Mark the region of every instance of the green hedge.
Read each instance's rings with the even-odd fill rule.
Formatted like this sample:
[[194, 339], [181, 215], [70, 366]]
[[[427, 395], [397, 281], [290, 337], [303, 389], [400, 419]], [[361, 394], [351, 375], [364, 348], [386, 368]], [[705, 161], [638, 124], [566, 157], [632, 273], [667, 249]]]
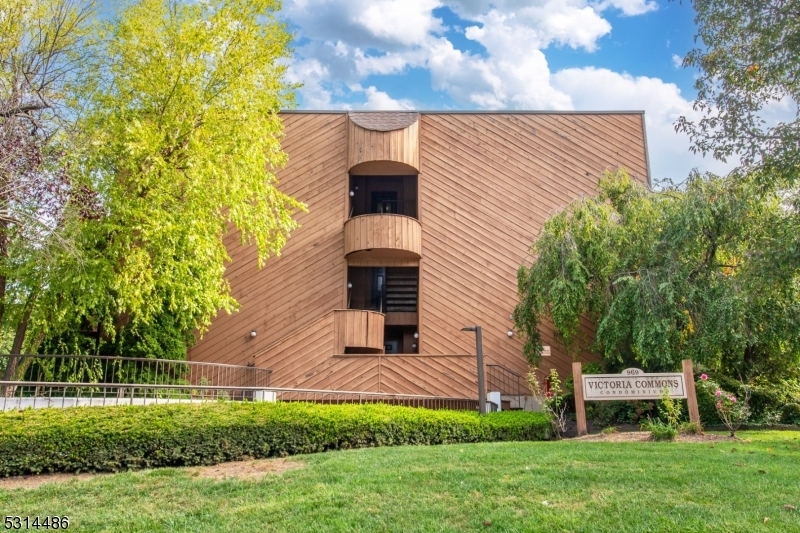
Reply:
[[45, 472], [111, 471], [169, 466], [208, 465], [225, 461], [288, 455], [361, 447], [496, 441], [544, 440], [552, 437], [551, 425], [542, 413], [518, 412], [493, 413], [482, 417], [473, 412], [434, 410], [383, 405], [322, 405], [299, 403], [249, 403], [222, 402], [209, 404], [31, 409], [0, 414], [0, 477]]

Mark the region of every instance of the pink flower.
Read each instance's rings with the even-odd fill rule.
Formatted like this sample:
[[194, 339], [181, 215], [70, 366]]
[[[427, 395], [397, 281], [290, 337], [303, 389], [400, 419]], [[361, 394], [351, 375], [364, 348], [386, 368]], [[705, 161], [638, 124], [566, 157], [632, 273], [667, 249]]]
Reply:
[[720, 389], [717, 389], [715, 392], [715, 396], [720, 397], [722, 393]]
[[737, 401], [735, 396], [730, 396], [729, 399], [732, 403], [736, 403], [736, 401]]
[[704, 381], [708, 380], [708, 376], [706, 374], [702, 374], [700, 377], [700, 379]]
[[717, 409], [722, 409], [722, 402], [720, 401], [719, 400], [716, 404]]
[[546, 394], [547, 399], [552, 397], [552, 392], [548, 391]]

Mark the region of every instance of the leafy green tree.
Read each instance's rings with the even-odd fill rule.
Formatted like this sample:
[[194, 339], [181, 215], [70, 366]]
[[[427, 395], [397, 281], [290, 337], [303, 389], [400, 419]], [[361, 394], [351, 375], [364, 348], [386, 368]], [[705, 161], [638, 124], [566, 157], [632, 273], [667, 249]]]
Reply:
[[[697, 67], [701, 73], [695, 84], [697, 96], [694, 106], [704, 116], [696, 123], [682, 117], [676, 125], [677, 129], [688, 132], [694, 143], [693, 151], [713, 154], [716, 158], [724, 160], [733, 156], [740, 156], [745, 167], [764, 166], [766, 171], [759, 176], [763, 183], [787, 186], [797, 182], [800, 171], [800, 116], [798, 112], [800, 93], [800, 0], [693, 0], [698, 30], [696, 40], [701, 46], [691, 51], [684, 59], [684, 66]], [[766, 112], [769, 106], [784, 106], [794, 111], [794, 121], [770, 123]]]
[[[49, 305], [61, 312], [59, 323], [72, 322], [66, 335], [44, 320], [36, 325], [52, 339], [48, 346], [83, 346], [74, 335], [87, 333], [96, 339], [93, 352], [122, 333], [115, 346], [129, 353], [159, 353], [148, 349], [165, 332], [173, 331], [182, 342], [196, 329], [203, 330], [220, 309], [229, 312], [237, 307], [224, 276], [228, 255], [222, 238], [230, 231], [239, 231], [242, 243], [255, 243], [260, 264], [279, 251], [296, 225], [292, 215], [305, 206], [279, 191], [274, 171], [287, 161], [279, 143], [282, 133], [278, 111], [293, 104], [293, 87], [283, 79], [290, 35], [274, 15], [280, 4], [273, 0], [210, 0], [196, 3], [171, 0], [141, 0], [126, 4], [116, 16], [101, 26], [96, 62], [87, 65], [82, 90], [75, 95], [75, 107], [85, 149], [76, 156], [75, 168], [92, 181], [100, 196], [103, 212], [100, 220], [84, 226], [80, 244], [85, 253], [81, 269], [65, 262], [60, 272], [70, 290], [47, 293]], [[166, 328], [159, 334], [152, 330], [160, 325]], [[161, 353], [180, 354], [171, 348]]]
[[[74, 140], [66, 114], [67, 102], [65, 96], [71, 83], [75, 80], [80, 63], [87, 58], [85, 45], [89, 34], [93, 3], [68, 0], [4, 0], [0, 5], [0, 330], [3, 353], [20, 354], [31, 344], [28, 340], [32, 320], [46, 321], [50, 308], [43, 304], [42, 294], [59, 286], [62, 278], [53, 275], [55, 264], [65, 259], [75, 263], [80, 263], [80, 252], [75, 243], [81, 221], [97, 217], [95, 195], [86, 181], [68, 172], [69, 161], [66, 153]], [[2, 376], [7, 379], [15, 373], [19, 357], [0, 361]]]
[[687, 357], [730, 375], [743, 376], [797, 371], [800, 360], [800, 281], [795, 270], [773, 262], [786, 259], [773, 254], [783, 233], [795, 222], [780, 193], [764, 195], [755, 176], [739, 180], [693, 174], [685, 185], [652, 192], [620, 170], [601, 178], [598, 196], [578, 200], [547, 221], [531, 250], [533, 262], [518, 269], [520, 302], [515, 311], [516, 326], [526, 336], [525, 355], [535, 366], [542, 351], [538, 328], [544, 318], [550, 318], [568, 347], [575, 349], [580, 316], [588, 316], [596, 323], [596, 336], [592, 348], [613, 368], [637, 365], [650, 370], [673, 370]]

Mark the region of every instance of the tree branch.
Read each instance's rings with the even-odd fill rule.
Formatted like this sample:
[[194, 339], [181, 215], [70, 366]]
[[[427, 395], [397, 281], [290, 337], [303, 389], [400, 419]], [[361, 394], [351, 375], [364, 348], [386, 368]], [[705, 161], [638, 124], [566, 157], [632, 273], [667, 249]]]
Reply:
[[9, 118], [14, 116], [44, 109], [48, 109], [52, 106], [43, 102], [41, 103], [37, 103], [25, 104], [14, 107], [8, 110], [0, 111], [0, 118]]

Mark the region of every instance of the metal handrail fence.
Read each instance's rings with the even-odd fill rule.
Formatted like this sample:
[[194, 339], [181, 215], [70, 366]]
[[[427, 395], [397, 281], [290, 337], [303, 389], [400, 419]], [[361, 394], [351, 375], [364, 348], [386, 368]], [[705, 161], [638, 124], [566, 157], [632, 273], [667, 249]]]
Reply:
[[0, 354], [0, 370], [7, 369], [10, 359], [18, 358], [15, 381], [40, 381], [74, 383], [100, 383], [112, 385], [182, 384], [237, 386], [269, 386], [271, 370], [257, 367], [189, 361], [111, 356], [81, 355], [18, 355]]
[[[215, 401], [219, 400], [333, 403], [382, 403], [439, 409], [477, 410], [478, 403], [476, 399], [388, 393], [271, 387], [269, 382], [271, 370], [261, 368], [198, 362], [101, 356], [29, 355], [19, 364], [16, 379], [0, 381], [0, 411], [30, 407], [64, 407], [82, 405], [131, 405]], [[7, 365], [10, 358], [19, 356], [0, 355], [0, 363]]]
[[498, 364], [486, 364], [487, 372], [488, 390], [493, 391], [498, 391], [505, 395], [516, 396], [525, 396], [531, 394], [527, 381], [524, 377], [510, 369]]

